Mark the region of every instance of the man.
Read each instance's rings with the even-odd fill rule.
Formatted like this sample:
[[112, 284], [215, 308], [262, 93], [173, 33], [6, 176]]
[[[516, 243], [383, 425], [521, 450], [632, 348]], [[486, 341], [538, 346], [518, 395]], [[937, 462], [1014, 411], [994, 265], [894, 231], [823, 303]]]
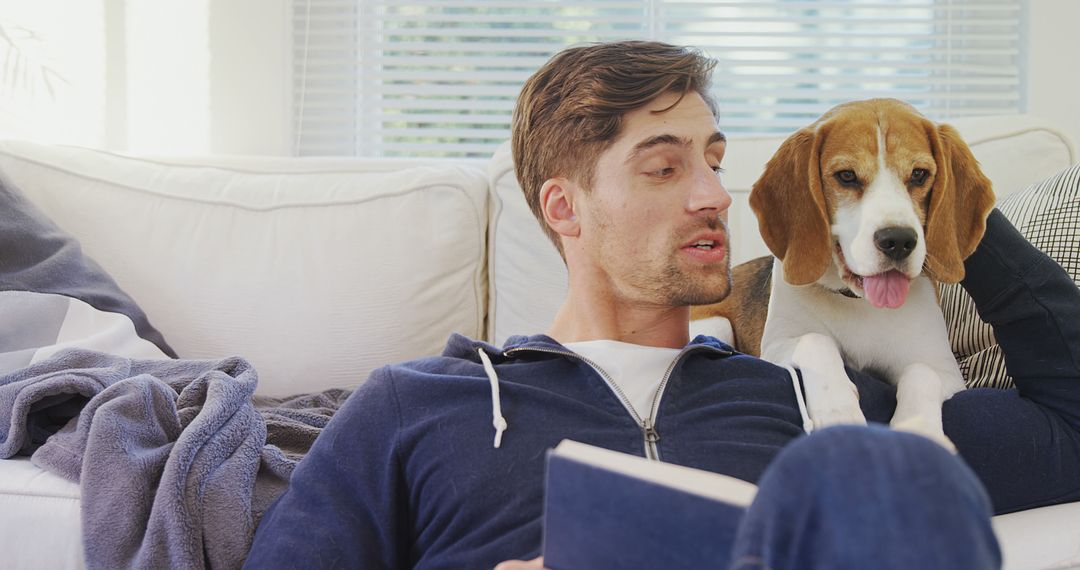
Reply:
[[[513, 147], [519, 181], [534, 212], [565, 258], [570, 279], [567, 298], [546, 335], [510, 338], [502, 349], [454, 335], [442, 356], [379, 369], [352, 395], [296, 470], [290, 488], [264, 517], [248, 559], [250, 567], [481, 568], [509, 559], [536, 558], [541, 548], [544, 452], [565, 438], [732, 475], [761, 485], [757, 500], [745, 516], [731, 563], [740, 567], [857, 567], [872, 560], [875, 567], [989, 567], [1000, 563], [984, 491], [963, 462], [923, 437], [871, 427], [830, 429], [805, 437], [794, 384], [785, 369], [739, 354], [710, 337], [688, 338], [689, 305], [719, 301], [730, 289], [726, 213], [731, 201], [718, 176], [726, 146], [707, 88], [712, 62], [692, 51], [654, 42], [623, 42], [569, 49], [555, 56], [525, 84], [514, 114]], [[967, 286], [998, 332], [1021, 392], [964, 391], [944, 407], [946, 432], [987, 487], [998, 512], [1080, 498], [1080, 369], [1079, 332], [1080, 294], [1062, 270], [1023, 241], [998, 214], [991, 217], [987, 238], [969, 261]], [[896, 402], [882, 383], [853, 372], [869, 421], [887, 421]], [[1008, 441], [1013, 433], [1047, 442], [1038, 448]], [[1036, 284], [1024, 279], [1034, 266], [1046, 277]], [[1039, 358], [1031, 354], [1030, 335], [1039, 341]], [[538, 560], [502, 566], [540, 567]]]

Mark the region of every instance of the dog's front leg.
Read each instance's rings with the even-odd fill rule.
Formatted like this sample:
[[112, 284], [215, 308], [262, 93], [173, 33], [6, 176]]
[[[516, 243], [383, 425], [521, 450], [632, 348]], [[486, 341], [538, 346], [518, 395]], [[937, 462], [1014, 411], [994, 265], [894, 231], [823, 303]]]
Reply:
[[937, 442], [947, 449], [955, 453], [956, 447], [944, 433], [942, 419], [942, 402], [954, 391], [944, 390], [946, 383], [937, 371], [923, 363], [914, 363], [905, 367], [896, 384], [897, 391], [896, 396], [897, 406], [890, 424], [895, 429], [920, 434]]
[[818, 333], [808, 333], [791, 340], [791, 363], [801, 370], [806, 397], [808, 413], [816, 429], [839, 424], [849, 424], [866, 425], [866, 420], [859, 406], [859, 398], [857, 389], [847, 376], [841, 354], [837, 345], [831, 337]]

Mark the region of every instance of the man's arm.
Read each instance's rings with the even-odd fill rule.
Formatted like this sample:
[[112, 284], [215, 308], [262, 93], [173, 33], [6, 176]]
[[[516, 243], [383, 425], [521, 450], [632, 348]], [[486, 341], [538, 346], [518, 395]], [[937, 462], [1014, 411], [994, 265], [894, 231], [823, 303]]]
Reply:
[[330, 422], [294, 472], [288, 489], [269, 509], [261, 522], [245, 565], [250, 568], [398, 568], [404, 566], [407, 548], [402, 527], [407, 519], [396, 448], [399, 413], [389, 370], [385, 368], [378, 371], [351, 396]]
[[947, 434], [987, 487], [998, 514], [1056, 503], [1080, 500], [1080, 365], [1080, 291], [1070, 276], [1054, 261], [1030, 244], [999, 211], [993, 210], [987, 221], [987, 232], [975, 253], [965, 261], [966, 276], [962, 283], [974, 301], [981, 318], [992, 326], [1017, 390], [976, 389], [960, 392], [944, 404], [943, 417]]

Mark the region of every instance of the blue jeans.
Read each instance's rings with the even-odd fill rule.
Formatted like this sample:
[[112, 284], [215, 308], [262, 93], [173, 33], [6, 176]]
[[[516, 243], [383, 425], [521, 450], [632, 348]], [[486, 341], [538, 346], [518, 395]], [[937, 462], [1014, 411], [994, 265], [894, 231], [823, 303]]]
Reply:
[[773, 570], [806, 568], [853, 569], [987, 569], [1001, 567], [1001, 554], [990, 523], [991, 507], [986, 494], [973, 472], [958, 458], [924, 437], [872, 425], [868, 427], [844, 426], [829, 428], [797, 440], [781, 452], [760, 479], [758, 495], [742, 519], [734, 546], [731, 568], [740, 570], [766, 568]]

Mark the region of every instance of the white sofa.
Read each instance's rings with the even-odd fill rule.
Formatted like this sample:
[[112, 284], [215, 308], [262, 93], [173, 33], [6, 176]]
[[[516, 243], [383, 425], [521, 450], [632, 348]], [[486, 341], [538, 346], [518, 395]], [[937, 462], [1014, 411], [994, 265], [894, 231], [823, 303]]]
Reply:
[[[209, 358], [237, 354], [248, 358], [260, 372], [260, 392], [276, 396], [359, 385], [371, 370], [385, 363], [437, 353], [451, 331], [500, 343], [510, 334], [545, 331], [565, 289], [565, 269], [526, 207], [517, 185], [506, 144], [490, 160], [332, 159], [258, 157], [137, 158], [88, 149], [0, 140], [0, 171], [60, 226], [80, 240], [84, 248], [131, 295], [182, 358]], [[37, 468], [23, 457], [0, 462], [0, 566], [7, 568], [82, 567], [78, 486]], [[1052, 126], [1029, 115], [955, 121], [1002, 197], [1077, 162], [1073, 144]], [[1080, 568], [1080, 503], [996, 517], [1008, 568]], [[735, 262], [766, 254], [746, 199], [749, 188], [782, 138], [733, 139], [726, 160], [726, 183], [736, 200], [730, 217]]]

